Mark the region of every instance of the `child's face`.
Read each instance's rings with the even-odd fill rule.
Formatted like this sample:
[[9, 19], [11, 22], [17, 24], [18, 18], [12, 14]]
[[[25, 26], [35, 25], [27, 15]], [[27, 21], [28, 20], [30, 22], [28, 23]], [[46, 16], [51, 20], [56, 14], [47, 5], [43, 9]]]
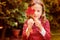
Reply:
[[35, 5], [31, 7], [35, 10], [34, 15], [35, 18], [40, 18], [40, 17], [42, 14], [42, 6], [38, 4], [35, 4]]

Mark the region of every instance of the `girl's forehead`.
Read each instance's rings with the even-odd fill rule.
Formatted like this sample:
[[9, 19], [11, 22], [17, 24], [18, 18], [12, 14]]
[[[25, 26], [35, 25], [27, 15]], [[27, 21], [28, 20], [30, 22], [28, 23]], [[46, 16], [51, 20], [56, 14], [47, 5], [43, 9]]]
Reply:
[[32, 0], [34, 4], [35, 3], [40, 3], [40, 0]]
[[35, 4], [35, 5], [31, 7], [34, 9], [42, 9], [42, 6], [39, 4]]

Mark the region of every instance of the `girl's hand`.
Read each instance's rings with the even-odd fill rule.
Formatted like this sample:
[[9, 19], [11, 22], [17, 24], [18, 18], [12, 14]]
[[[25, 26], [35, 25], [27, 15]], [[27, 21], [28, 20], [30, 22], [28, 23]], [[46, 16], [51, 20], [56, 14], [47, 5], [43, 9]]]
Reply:
[[34, 23], [33, 19], [31, 18], [30, 18], [27, 23], [27, 25], [32, 27]]
[[35, 24], [41, 31], [42, 26], [41, 21], [37, 19], [34, 19]]
[[27, 37], [29, 37], [31, 30], [32, 32], [32, 27], [34, 23], [33, 19], [29, 19], [27, 23], [28, 26], [26, 30]]

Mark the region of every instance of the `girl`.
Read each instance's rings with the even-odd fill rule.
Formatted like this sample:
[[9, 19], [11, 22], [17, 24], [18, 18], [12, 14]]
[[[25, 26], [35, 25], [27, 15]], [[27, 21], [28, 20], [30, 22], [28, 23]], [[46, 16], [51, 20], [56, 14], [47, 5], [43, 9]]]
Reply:
[[23, 32], [22, 37], [23, 35], [23, 40], [50, 40], [50, 27], [49, 22], [46, 18], [44, 8], [44, 6], [42, 2], [34, 2], [32, 3], [31, 3], [26, 11], [27, 20], [25, 22], [23, 28]]

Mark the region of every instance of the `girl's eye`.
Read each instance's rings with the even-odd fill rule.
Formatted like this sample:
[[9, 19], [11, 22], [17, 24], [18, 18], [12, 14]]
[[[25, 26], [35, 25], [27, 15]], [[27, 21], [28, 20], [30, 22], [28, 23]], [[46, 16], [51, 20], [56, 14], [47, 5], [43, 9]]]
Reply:
[[40, 10], [37, 10], [37, 12], [40, 12]]

